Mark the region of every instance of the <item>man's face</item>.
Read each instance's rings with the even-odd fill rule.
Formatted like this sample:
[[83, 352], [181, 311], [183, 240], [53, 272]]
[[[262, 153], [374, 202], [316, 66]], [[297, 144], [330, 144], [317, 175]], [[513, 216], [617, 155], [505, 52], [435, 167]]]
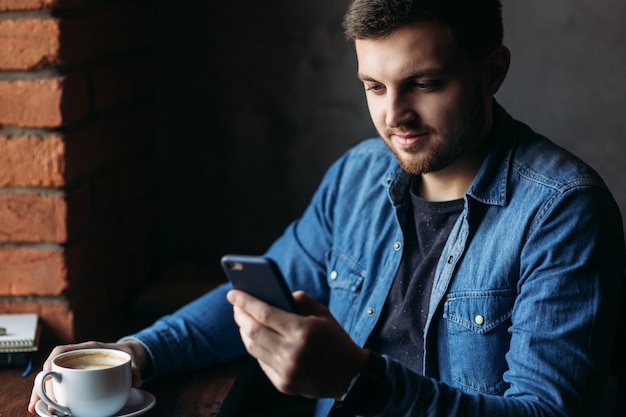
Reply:
[[422, 174], [439, 171], [461, 162], [479, 138], [483, 138], [490, 127], [491, 119], [486, 118], [487, 97], [486, 78], [483, 64], [473, 59], [456, 44], [449, 29], [438, 22], [423, 22], [399, 29], [386, 38], [373, 40], [357, 39], [355, 43], [358, 62], [358, 75], [364, 84], [371, 117], [378, 132], [394, 153], [405, 170], [414, 174]]

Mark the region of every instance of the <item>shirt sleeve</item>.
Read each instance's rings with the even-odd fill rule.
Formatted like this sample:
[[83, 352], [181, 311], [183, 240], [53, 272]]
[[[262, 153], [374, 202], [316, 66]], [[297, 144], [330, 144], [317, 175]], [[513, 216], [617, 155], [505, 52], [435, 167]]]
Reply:
[[226, 293], [231, 288], [230, 284], [224, 284], [188, 304], [172, 314], [163, 317], [147, 328], [120, 340], [135, 340], [142, 344], [151, 358], [153, 367], [151, 375], [145, 376], [149, 379], [170, 373], [197, 369], [212, 364], [226, 362], [244, 355], [245, 351], [236, 325], [233, 319], [232, 307], [226, 299]]

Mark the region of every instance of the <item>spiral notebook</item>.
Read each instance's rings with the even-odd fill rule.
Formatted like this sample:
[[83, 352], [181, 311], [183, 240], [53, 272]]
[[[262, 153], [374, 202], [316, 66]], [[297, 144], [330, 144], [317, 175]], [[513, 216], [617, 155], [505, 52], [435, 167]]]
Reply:
[[0, 353], [13, 352], [32, 352], [38, 350], [39, 326], [38, 316], [35, 314], [28, 313], [24, 314], [0, 314], [0, 326], [3, 330], [0, 334]]

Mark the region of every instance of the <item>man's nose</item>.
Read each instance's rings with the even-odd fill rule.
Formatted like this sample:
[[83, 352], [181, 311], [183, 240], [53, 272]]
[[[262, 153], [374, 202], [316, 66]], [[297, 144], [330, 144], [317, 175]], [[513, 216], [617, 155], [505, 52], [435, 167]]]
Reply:
[[404, 125], [408, 122], [414, 122], [419, 117], [412, 106], [412, 102], [406, 95], [396, 94], [389, 94], [387, 102], [386, 123], [389, 128], [398, 127]]

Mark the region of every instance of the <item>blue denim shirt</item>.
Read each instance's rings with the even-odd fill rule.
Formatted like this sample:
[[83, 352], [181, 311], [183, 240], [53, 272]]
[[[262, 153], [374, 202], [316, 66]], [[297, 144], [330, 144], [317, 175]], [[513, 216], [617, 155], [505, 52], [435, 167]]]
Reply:
[[[616, 203], [598, 175], [584, 163], [515, 120], [496, 104], [495, 124], [490, 137], [490, 149], [476, 177], [466, 194], [464, 210], [452, 230], [437, 266], [425, 334], [424, 375], [419, 375], [385, 357], [392, 395], [380, 416], [593, 416], [607, 379], [625, 257], [622, 223]], [[402, 220], [408, 207], [409, 175], [400, 169], [397, 160], [380, 138], [368, 140], [353, 148], [331, 166], [307, 209], [266, 252], [277, 261], [292, 289], [304, 290], [325, 304], [357, 343], [364, 346], [377, 321], [401, 259], [404, 239]], [[226, 284], [135, 335], [152, 356], [155, 375], [230, 360], [245, 353], [229, 305], [225, 300]], [[334, 403], [329, 399], [319, 400], [316, 416], [325, 416]]]

